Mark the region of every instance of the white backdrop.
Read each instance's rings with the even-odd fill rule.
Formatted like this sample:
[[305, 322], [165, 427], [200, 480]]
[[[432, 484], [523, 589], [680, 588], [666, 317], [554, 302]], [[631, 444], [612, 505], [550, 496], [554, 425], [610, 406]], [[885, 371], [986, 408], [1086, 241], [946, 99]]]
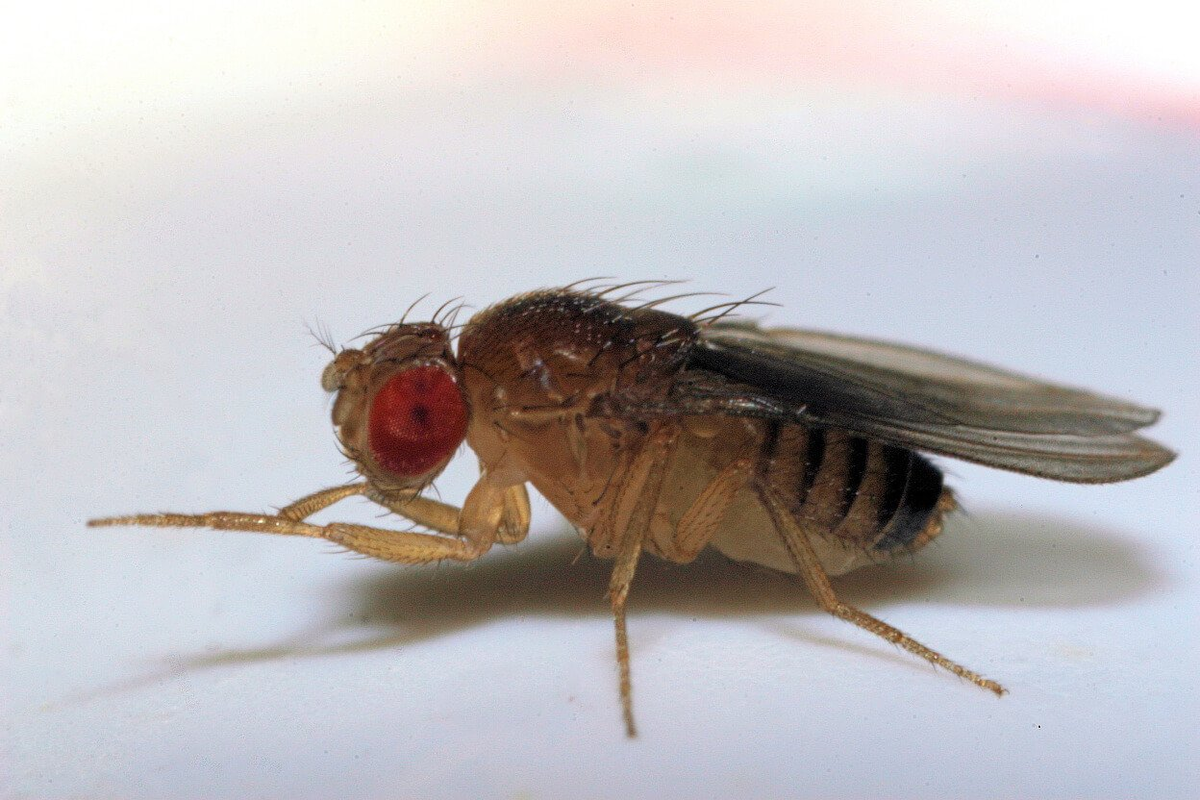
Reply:
[[[887, 16], [853, 4], [790, 11], [774, 6], [485, 4], [382, 6], [313, 3], [248, 12], [218, 6], [177, 18], [146, 6], [31, 9], [7, 27], [0, 132], [0, 453], [5, 755], [0, 794], [13, 797], [1188, 797], [1197, 794], [1198, 423], [1200, 316], [1200, 67], [1183, 42], [1190, 21], [1170, 5], [1081, 9], [903, 3]], [[944, 461], [969, 513], [914, 562], [855, 574], [838, 583], [846, 597], [1012, 690], [1000, 701], [817, 611], [794, 581], [707, 557], [687, 568], [645, 561], [630, 602], [635, 694], [642, 738], [622, 738], [605, 589], [608, 565], [579, 554], [578, 537], [538, 498], [530, 540], [473, 565], [407, 569], [342, 556], [317, 543], [235, 533], [83, 528], [87, 517], [136, 511], [270, 508], [347, 478], [317, 381], [326, 358], [302, 324], [326, 323], [343, 343], [433, 292], [424, 309], [461, 294], [478, 308], [516, 293], [594, 275], [689, 279], [695, 289], [747, 294], [773, 286], [768, 321], [897, 339], [956, 352], [1165, 408], [1156, 436], [1183, 454], [1167, 471], [1126, 485], [1077, 488]], [[438, 483], [443, 498], [459, 501], [472, 480], [468, 455]], [[374, 520], [374, 511], [354, 500], [319, 518]]]

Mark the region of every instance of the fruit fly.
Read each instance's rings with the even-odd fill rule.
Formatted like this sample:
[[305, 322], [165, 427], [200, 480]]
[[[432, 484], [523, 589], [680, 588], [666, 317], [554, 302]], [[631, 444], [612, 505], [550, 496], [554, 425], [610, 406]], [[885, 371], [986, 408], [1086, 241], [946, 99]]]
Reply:
[[[218, 511], [196, 515], [165, 513], [96, 519], [88, 525], [205, 527], [321, 538], [367, 556], [405, 564], [477, 560], [493, 546], [523, 540], [531, 524], [527, 484], [531, 484], [578, 529], [595, 555], [615, 560], [608, 591], [615, 627], [620, 698], [627, 734], [635, 736], [625, 606], [641, 553], [686, 564], [708, 545], [731, 557], [797, 574], [821, 608], [999, 696], [1005, 689], [839, 598], [829, 577], [912, 553], [936, 537], [957, 502], [928, 453], [1063, 481], [1103, 484], [1143, 476], [1171, 462], [1174, 453], [1132, 432], [1156, 421], [1158, 411], [921, 349], [867, 339], [728, 321], [734, 302], [687, 317], [610, 296], [625, 287], [583, 289], [573, 286], [519, 295], [478, 313], [458, 331], [436, 313], [434, 322], [400, 322], [377, 331], [363, 347], [338, 350], [320, 380], [336, 397], [331, 414], [339, 444], [363, 479], [310, 494], [273, 514]], [[362, 496], [418, 526], [404, 531], [336, 522], [317, 526], [306, 519], [349, 496]], [[481, 474], [460, 508], [423, 494], [465, 441], [478, 457]]]

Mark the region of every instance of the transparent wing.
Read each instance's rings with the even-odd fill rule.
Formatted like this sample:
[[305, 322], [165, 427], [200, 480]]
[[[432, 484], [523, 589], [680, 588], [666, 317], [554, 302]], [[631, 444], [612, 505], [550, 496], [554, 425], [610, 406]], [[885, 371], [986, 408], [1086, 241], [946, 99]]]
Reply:
[[791, 329], [762, 329], [745, 325], [717, 324], [704, 329], [688, 364], [726, 378], [721, 385], [694, 383], [694, 395], [712, 409], [723, 405], [756, 416], [767, 416], [848, 429], [900, 445], [1050, 478], [1082, 482], [1107, 482], [1141, 476], [1161, 467], [1174, 457], [1169, 450], [1131, 432], [1156, 421], [1159, 412], [1082, 390], [1064, 387], [935, 352], [873, 340]]

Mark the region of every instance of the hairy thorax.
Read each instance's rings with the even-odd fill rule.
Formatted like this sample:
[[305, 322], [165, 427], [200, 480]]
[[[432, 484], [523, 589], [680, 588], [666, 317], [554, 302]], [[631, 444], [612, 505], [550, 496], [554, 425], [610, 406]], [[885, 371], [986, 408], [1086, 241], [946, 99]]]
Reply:
[[478, 314], [464, 330], [459, 341], [459, 361], [471, 414], [467, 440], [492, 478], [505, 483], [528, 480], [575, 525], [585, 531], [595, 528], [605, 502], [655, 424], [597, 413], [598, 407], [614, 397], [664, 401], [695, 336], [695, 326], [686, 318], [646, 309], [633, 313], [592, 296], [536, 293], [515, 298]]

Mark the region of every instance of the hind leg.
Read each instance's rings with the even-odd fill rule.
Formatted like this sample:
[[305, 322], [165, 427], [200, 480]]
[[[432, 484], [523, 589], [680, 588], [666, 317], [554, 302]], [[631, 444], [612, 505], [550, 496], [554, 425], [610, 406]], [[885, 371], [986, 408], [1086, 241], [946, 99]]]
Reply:
[[771, 490], [760, 487], [759, 493], [773, 521], [776, 528], [807, 587], [822, 609], [881, 637], [890, 642], [999, 696], [1006, 691], [1001, 685], [962, 666], [920, 643], [901, 631], [854, 607], [844, 603], [837, 597], [808, 537], [784, 504]]

